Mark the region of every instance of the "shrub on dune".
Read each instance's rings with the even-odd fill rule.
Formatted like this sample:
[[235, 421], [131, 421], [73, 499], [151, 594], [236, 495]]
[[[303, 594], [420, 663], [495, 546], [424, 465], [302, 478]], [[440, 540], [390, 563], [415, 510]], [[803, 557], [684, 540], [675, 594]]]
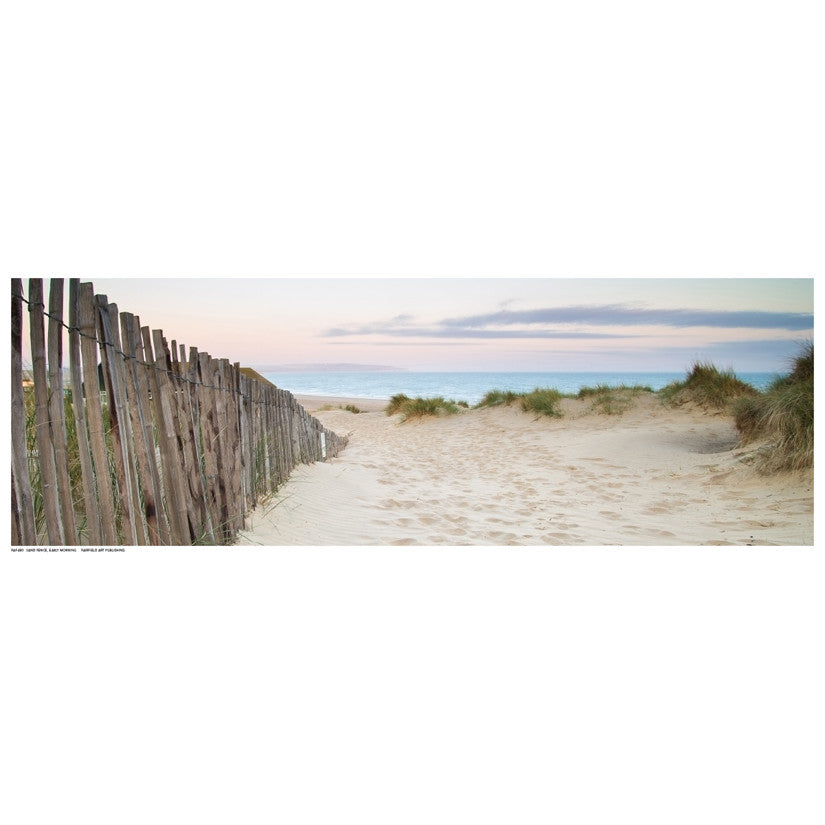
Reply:
[[521, 407], [524, 412], [534, 412], [545, 415], [549, 417], [561, 417], [562, 414], [557, 405], [563, 396], [558, 390], [549, 388], [542, 389], [537, 388], [531, 392], [523, 395], [521, 399]]
[[392, 396], [386, 408], [386, 415], [393, 415], [402, 411], [403, 406], [412, 400], [406, 395], [402, 393]]
[[734, 407], [735, 422], [745, 444], [764, 438], [769, 440], [770, 446], [759, 455], [759, 468], [765, 471], [792, 470], [812, 466], [814, 437], [813, 344], [806, 344], [801, 354], [794, 359], [791, 374], [779, 378], [764, 392], [752, 397], [741, 398]]
[[422, 398], [423, 397], [410, 398], [402, 393], [392, 397], [386, 409], [387, 416], [399, 413], [403, 414], [405, 419], [429, 416], [451, 415], [458, 413], [465, 403], [447, 400], [442, 397]]
[[561, 417], [562, 413], [557, 406], [561, 399], [592, 399], [590, 411], [608, 414], [620, 414], [631, 406], [633, 398], [645, 392], [652, 393], [652, 387], [639, 385], [628, 386], [623, 384], [613, 387], [603, 384], [593, 387], [583, 387], [575, 394], [561, 392], [554, 388], [537, 388], [530, 393], [496, 390], [488, 391], [475, 408], [509, 405], [520, 400], [522, 410], [526, 412], [536, 412], [553, 417]]
[[758, 391], [750, 385], [742, 381], [730, 370], [720, 371], [713, 364], [705, 362], [697, 362], [692, 367], [685, 380], [680, 382], [674, 382], [659, 391], [660, 398], [665, 402], [675, 406], [689, 402], [693, 402], [707, 408], [724, 409], [739, 398], [758, 395]]
[[523, 397], [525, 393], [518, 393], [510, 390], [504, 391], [495, 389], [487, 392], [481, 400], [476, 404], [476, 408], [491, 407], [502, 405], [509, 405]]
[[613, 386], [603, 384], [599, 384], [594, 387], [582, 387], [578, 392], [576, 397], [580, 399], [606, 394], [617, 393], [633, 396], [636, 396], [642, 393], [653, 393], [651, 386], [636, 385], [628, 386], [624, 384]]
[[613, 387], [604, 384], [600, 384], [595, 387], [582, 387], [576, 397], [580, 399], [592, 399], [590, 411], [611, 415], [620, 415], [632, 406], [633, 399], [643, 393], [652, 393], [653, 389], [648, 386], [637, 385], [629, 386], [623, 384]]

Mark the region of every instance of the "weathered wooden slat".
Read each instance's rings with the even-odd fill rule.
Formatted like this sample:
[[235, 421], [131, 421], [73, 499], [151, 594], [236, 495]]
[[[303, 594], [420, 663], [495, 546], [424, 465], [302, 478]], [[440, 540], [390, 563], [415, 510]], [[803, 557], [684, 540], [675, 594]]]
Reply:
[[223, 359], [213, 358], [213, 382], [216, 386], [215, 395], [216, 418], [218, 426], [217, 433], [217, 446], [219, 473], [219, 485], [221, 490], [222, 504], [221, 516], [222, 542], [228, 541], [232, 534], [233, 508], [231, 485], [232, 465], [232, 457], [230, 449], [231, 437], [227, 412], [228, 398], [227, 400], [225, 365]]
[[243, 527], [243, 509], [241, 489], [242, 455], [240, 448], [239, 425], [237, 414], [237, 372], [227, 359], [223, 359], [227, 424], [227, 448], [229, 459], [229, 496], [233, 504], [229, 511], [230, 523], [230, 528], [233, 534]]
[[244, 513], [246, 512], [249, 499], [249, 463], [247, 451], [248, 445], [248, 439], [245, 403], [245, 394], [247, 377], [242, 374], [236, 363], [235, 367], [237, 387], [236, 398], [238, 427], [239, 431], [239, 452], [241, 456], [241, 500]]
[[289, 474], [292, 464], [291, 418], [288, 413], [287, 404], [287, 393], [280, 389], [275, 392], [272, 406], [270, 410], [270, 431], [272, 435], [275, 464], [275, 475], [273, 479], [275, 487], [280, 486]]
[[20, 512], [17, 503], [16, 488], [13, 471], [12, 470], [11, 481], [11, 546], [21, 545]]
[[241, 373], [239, 389], [241, 416], [241, 437], [244, 456], [244, 491], [245, 513], [254, 507], [256, 501], [255, 490], [253, 441], [254, 435], [254, 415], [251, 401], [253, 384], [258, 382], [254, 381]]
[[290, 394], [283, 390], [279, 390], [276, 410], [278, 417], [276, 423], [277, 431], [280, 436], [279, 469], [278, 484], [283, 483], [289, 475], [296, 463], [295, 457], [296, 439], [293, 424], [293, 418], [291, 413]]
[[217, 387], [214, 394], [215, 400], [217, 428], [216, 432], [219, 475], [218, 482], [221, 492], [221, 499], [222, 503], [220, 524], [223, 542], [231, 538], [233, 518], [231, 497], [231, 455], [229, 447], [230, 438], [227, 411], [227, 403], [224, 364], [223, 359], [213, 359], [213, 382]]
[[116, 529], [114, 499], [108, 461], [108, 451], [105, 434], [98, 374], [98, 358], [93, 283], [80, 283], [77, 304], [77, 325], [79, 329], [84, 388], [90, 448], [97, 486], [101, 527], [102, 544], [116, 544], [118, 540]]
[[115, 494], [116, 511], [120, 516], [120, 531], [121, 541], [127, 545], [137, 544], [137, 533], [133, 515], [133, 495], [129, 465], [128, 438], [125, 429], [123, 400], [115, 363], [117, 357], [113, 351], [114, 344], [108, 310], [109, 303], [106, 295], [95, 295], [96, 321], [100, 345], [101, 371], [107, 396], [107, 407], [109, 419], [109, 434], [112, 444], [111, 457], [115, 472], [116, 484]]
[[64, 542], [75, 546], [78, 542], [70, 476], [62, 371], [63, 313], [63, 279], [51, 279], [49, 298], [48, 351], [49, 407], [59, 505], [64, 534]]
[[264, 410], [264, 424], [267, 432], [270, 436], [271, 443], [269, 450], [274, 462], [273, 471], [271, 478], [271, 486], [274, 490], [280, 483], [283, 475], [282, 468], [287, 460], [286, 446], [289, 439], [289, 434], [285, 427], [282, 405], [282, 392], [279, 388], [271, 392], [271, 398]]
[[135, 316], [133, 327], [138, 383], [143, 401], [145, 431], [148, 457], [153, 476], [153, 486], [157, 506], [158, 524], [161, 536], [161, 542], [166, 545], [173, 544], [171, 522], [165, 500], [164, 482], [159, 431], [160, 414], [156, 407], [157, 391], [153, 395], [154, 381], [154, 358], [152, 353], [150, 332], [148, 327], [142, 327], [139, 318]]
[[312, 436], [306, 414], [303, 408], [295, 400], [294, 403], [299, 422], [301, 429], [302, 457], [302, 463], [313, 463]]
[[146, 542], [152, 546], [168, 542], [168, 531], [166, 542], [162, 536], [159, 524], [160, 488], [155, 460], [154, 441], [148, 407], [149, 399], [147, 390], [142, 386], [138, 373], [139, 367], [137, 362], [136, 329], [137, 319], [131, 313], [121, 312], [120, 317], [123, 350], [127, 357], [124, 366], [124, 382], [131, 421], [132, 441], [142, 497], [141, 507], [146, 527]]
[[269, 390], [265, 388], [260, 396], [261, 404], [261, 438], [264, 445], [263, 449], [266, 457], [266, 474], [263, 481], [266, 492], [275, 490], [281, 485], [285, 460], [284, 445], [285, 434], [281, 426], [281, 390]]
[[255, 394], [256, 433], [255, 434], [258, 466], [257, 491], [258, 498], [276, 487], [277, 470], [274, 462], [276, 455], [274, 451], [276, 431], [270, 427], [274, 411], [272, 407], [264, 402], [268, 389], [256, 385]]
[[203, 543], [209, 539], [211, 531], [207, 528], [203, 495], [196, 453], [188, 371], [188, 366], [185, 359], [185, 350], [181, 344], [181, 349], [184, 353], [179, 361], [177, 342], [173, 340], [171, 345], [172, 367], [171, 381], [175, 391], [174, 398], [177, 408], [177, 415], [183, 471], [186, 479], [187, 511], [191, 527], [196, 543]]
[[23, 294], [22, 279], [12, 279], [11, 298], [11, 383], [12, 489], [14, 496], [12, 507], [13, 523], [19, 520], [18, 541], [31, 546], [37, 543], [35, 524], [33, 496], [28, 465], [27, 449], [26, 416], [22, 369], [22, 316]]
[[219, 452], [218, 448], [219, 428], [216, 409], [213, 370], [210, 356], [206, 353], [198, 352], [198, 372], [199, 380], [200, 420], [203, 449], [204, 470], [206, 482], [205, 490], [207, 502], [210, 512], [215, 540], [219, 541], [222, 530], [222, 519], [223, 500], [219, 472]]
[[171, 527], [171, 540], [177, 546], [189, 545], [191, 542], [181, 466], [177, 440], [177, 433], [172, 401], [170, 397], [172, 392], [167, 373], [167, 365], [163, 343], [162, 333], [158, 330], [153, 331], [151, 338], [147, 328], [142, 328], [145, 355], [148, 361], [154, 360], [154, 368], [149, 373], [152, 384], [153, 408], [156, 414], [156, 423], [163, 470], [164, 494]]
[[252, 466], [251, 470], [253, 494], [255, 503], [263, 495], [268, 486], [268, 451], [264, 435], [263, 419], [264, 411], [261, 402], [262, 388], [258, 381], [250, 381], [249, 390], [250, 424], [250, 449]]
[[128, 465], [130, 469], [133, 495], [132, 514], [137, 532], [138, 544], [150, 544], [143, 497], [142, 483], [139, 473], [135, 448], [136, 441], [142, 437], [134, 425], [138, 424], [129, 394], [130, 379], [128, 373], [129, 359], [125, 356], [120, 331], [119, 312], [116, 304], [108, 304], [109, 319], [115, 351], [112, 361], [116, 368], [123, 406], [125, 411], [123, 432], [128, 436]]
[[126, 371], [120, 336], [118, 308], [116, 304], [106, 302], [103, 295], [98, 309], [105, 354], [104, 369], [108, 375], [112, 390], [113, 407], [115, 411], [115, 443], [120, 445], [118, 455], [121, 467], [118, 474], [125, 478], [125, 486], [121, 486], [121, 499], [128, 502], [128, 520], [124, 518], [124, 524], [130, 528], [124, 532], [132, 537], [132, 543], [143, 545], [147, 543], [147, 527], [144, 515], [135, 452], [135, 434], [133, 430], [128, 391]]
[[[205, 539], [211, 544], [215, 544], [216, 540], [213, 522], [213, 515], [209, 502], [205, 465], [201, 416], [201, 390], [199, 378], [199, 359], [197, 347], [190, 347], [188, 363], [186, 373], [188, 379], [187, 390], [189, 394], [191, 418], [190, 422], [192, 442], [194, 453], [194, 466], [197, 473], [197, 487], [199, 492], [203, 517], [203, 528], [205, 532]], [[182, 349], [181, 359], [185, 361], [185, 354]]]
[[229, 387], [230, 417], [232, 424], [233, 455], [234, 459], [232, 481], [232, 488], [235, 499], [235, 515], [234, 526], [235, 530], [242, 529], [245, 511], [243, 489], [244, 453], [242, 448], [240, 411], [239, 406], [239, 391], [240, 365], [236, 363], [229, 366]]
[[154, 453], [158, 474], [159, 495], [157, 500], [159, 518], [162, 516], [167, 528], [164, 544], [181, 545], [183, 537], [179, 534], [178, 521], [172, 511], [168, 490], [170, 486], [167, 467], [164, 458], [165, 448], [162, 435], [163, 423], [160, 405], [160, 393], [156, 371], [150, 330], [148, 326], [140, 326], [136, 319], [135, 330], [139, 329], [140, 336], [138, 341], [140, 365], [139, 376], [142, 386], [146, 389], [154, 449]]
[[258, 456], [258, 445], [260, 441], [258, 436], [259, 426], [258, 408], [260, 405], [255, 403], [255, 386], [260, 382], [248, 379], [248, 402], [249, 439], [248, 452], [250, 464], [249, 468], [250, 482], [250, 498], [249, 509], [255, 506], [260, 494], [258, 488], [259, 484], [260, 466]]
[[294, 397], [290, 394], [289, 401], [295, 436], [295, 450], [294, 457], [295, 463], [309, 463], [309, 456], [307, 448], [307, 435], [305, 427], [305, 422], [301, 414], [301, 409]]
[[273, 413], [271, 406], [264, 402], [268, 389], [255, 382], [253, 400], [254, 398], [255, 429], [254, 438], [255, 444], [257, 472], [256, 481], [256, 497], [259, 498], [276, 487], [276, 472], [273, 461], [275, 455], [273, 448], [275, 431], [270, 428], [270, 420]]
[[77, 540], [87, 540], [91, 545], [99, 546], [103, 543], [100, 524], [100, 513], [90, 446], [87, 429], [81, 365], [80, 345], [80, 337], [78, 329], [78, 315], [79, 279], [70, 279], [69, 298], [69, 328], [70, 377], [72, 392], [72, 406], [80, 464], [86, 529], [89, 534], [84, 538], [81, 534]]
[[29, 290], [30, 337], [32, 354], [32, 367], [34, 386], [36, 439], [46, 527], [49, 545], [65, 545], [62, 523], [60, 518], [54, 454], [52, 445], [46, 362], [46, 352], [44, 326], [43, 279], [29, 279]]
[[200, 526], [194, 512], [192, 499], [187, 480], [188, 471], [184, 446], [184, 433], [185, 423], [181, 420], [182, 412], [179, 376], [179, 366], [176, 341], [172, 339], [171, 346], [161, 331], [160, 335], [155, 338], [156, 356], [158, 352], [158, 341], [162, 347], [164, 360], [166, 365], [170, 404], [172, 411], [178, 451], [178, 463], [182, 480], [183, 503], [186, 509], [190, 535], [196, 540], [200, 534], [199, 530]]
[[201, 537], [200, 524], [195, 514], [187, 480], [186, 459], [183, 447], [182, 428], [178, 390], [178, 381], [173, 365], [168, 341], [160, 330], [153, 330], [153, 340], [155, 347], [156, 368], [161, 371], [159, 378], [161, 393], [161, 403], [168, 405], [168, 414], [164, 412], [164, 419], [168, 428], [167, 433], [170, 455], [175, 455], [172, 471], [176, 492], [176, 497], [185, 514], [184, 522], [187, 528], [187, 544], [191, 544]]

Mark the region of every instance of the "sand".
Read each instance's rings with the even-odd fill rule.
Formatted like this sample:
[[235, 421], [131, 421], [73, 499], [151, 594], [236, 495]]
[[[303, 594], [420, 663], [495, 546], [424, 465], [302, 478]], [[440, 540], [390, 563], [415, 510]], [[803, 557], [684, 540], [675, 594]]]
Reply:
[[[301, 396], [298, 400], [328, 427], [349, 437], [349, 445], [337, 459], [297, 468], [288, 482], [249, 516], [238, 544], [335, 546], [448, 545], [689, 546], [700, 545], [813, 545], [813, 474], [812, 470], [768, 476], [757, 473], [750, 462], [754, 449], [737, 447], [737, 433], [731, 417], [694, 408], [667, 408], [654, 396], [642, 396], [624, 415], [593, 414], [587, 401], [565, 400], [563, 419], [552, 419], [522, 412], [518, 405], [467, 411], [454, 416], [403, 421], [402, 415], [388, 416], [383, 412], [386, 402]], [[367, 411], [357, 414], [339, 408], [349, 403]]]

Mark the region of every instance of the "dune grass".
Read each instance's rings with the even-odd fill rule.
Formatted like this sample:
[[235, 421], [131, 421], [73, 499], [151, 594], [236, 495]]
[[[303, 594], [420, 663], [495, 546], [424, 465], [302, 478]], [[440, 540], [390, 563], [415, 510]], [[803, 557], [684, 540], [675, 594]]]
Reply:
[[475, 406], [476, 408], [493, 407], [503, 405], [507, 406], [524, 397], [525, 393], [519, 393], [514, 391], [493, 389], [487, 392], [479, 402]]
[[537, 388], [531, 392], [524, 394], [521, 399], [521, 409], [525, 412], [532, 412], [550, 417], [562, 417], [562, 413], [558, 408], [558, 404], [564, 395], [556, 389], [552, 388]]
[[634, 385], [630, 386], [623, 384], [612, 386], [604, 384], [599, 384], [594, 387], [582, 387], [575, 396], [580, 399], [614, 393], [624, 394], [632, 396], [637, 396], [643, 393], [653, 393], [651, 386], [641, 385]]
[[721, 371], [710, 362], [695, 362], [685, 380], [673, 382], [657, 392], [663, 402], [675, 407], [690, 401], [706, 408], [722, 410], [729, 408], [738, 398], [755, 396], [759, 394], [755, 388], [739, 379], [732, 370]]
[[324, 404], [320, 409], [320, 411], [324, 411], [341, 410], [350, 412], [354, 414], [359, 414], [365, 412], [353, 404], [341, 405]]
[[813, 344], [807, 342], [793, 362], [791, 372], [786, 376], [778, 378], [764, 393], [740, 398], [733, 407], [736, 426], [740, 432], [743, 445], [765, 438], [769, 440], [768, 448], [760, 452], [757, 461], [759, 468], [765, 472], [800, 469], [813, 466], [814, 433]]
[[412, 399], [404, 394], [395, 394], [391, 399], [385, 410], [387, 415], [402, 414], [405, 420], [412, 418], [421, 418], [427, 416], [439, 416], [456, 414], [468, 406], [465, 402], [457, 402], [453, 400], [447, 400], [440, 396], [427, 398], [417, 397]]
[[537, 388], [531, 392], [523, 392], [505, 391], [496, 389], [488, 391], [475, 408], [510, 405], [518, 401], [524, 412], [536, 412], [553, 417], [561, 417], [562, 413], [558, 405], [562, 399], [592, 400], [590, 411], [605, 414], [621, 414], [632, 406], [632, 399], [643, 393], [653, 393], [652, 389], [648, 386], [635, 385], [631, 386], [624, 385], [612, 386], [602, 384], [595, 387], [583, 387], [576, 393], [563, 393], [554, 388]]
[[640, 385], [627, 386], [623, 384], [612, 387], [604, 384], [600, 384], [595, 387], [582, 387], [576, 396], [579, 399], [590, 399], [592, 403], [590, 408], [592, 412], [609, 415], [620, 415], [629, 409], [633, 404], [633, 399], [644, 393], [653, 393], [652, 387]]
[[487, 392], [480, 402], [474, 406], [478, 409], [486, 407], [508, 406], [518, 401], [522, 410], [526, 412], [533, 412], [551, 417], [561, 417], [562, 413], [558, 408], [558, 402], [565, 396], [556, 389], [552, 388], [537, 388], [530, 392], [524, 392], [504, 391], [496, 389]]

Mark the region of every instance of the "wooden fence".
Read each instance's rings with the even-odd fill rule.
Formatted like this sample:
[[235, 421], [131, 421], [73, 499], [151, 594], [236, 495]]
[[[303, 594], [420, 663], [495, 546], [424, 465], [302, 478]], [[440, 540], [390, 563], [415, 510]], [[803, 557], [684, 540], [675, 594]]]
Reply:
[[[243, 374], [240, 366], [166, 339], [161, 331], [141, 326], [139, 318], [94, 293], [93, 284], [69, 279], [68, 324], [64, 322], [64, 279], [50, 279], [47, 309], [41, 278], [29, 280], [28, 298], [24, 298], [22, 279], [12, 279], [12, 430], [11, 541], [13, 545], [175, 545], [231, 543], [244, 524], [244, 516], [265, 496], [276, 490], [298, 463], [309, 463], [337, 455], [347, 442], [309, 415], [290, 393]], [[28, 309], [32, 369], [23, 373], [23, 305]], [[64, 386], [64, 335], [68, 334], [68, 383]]]

